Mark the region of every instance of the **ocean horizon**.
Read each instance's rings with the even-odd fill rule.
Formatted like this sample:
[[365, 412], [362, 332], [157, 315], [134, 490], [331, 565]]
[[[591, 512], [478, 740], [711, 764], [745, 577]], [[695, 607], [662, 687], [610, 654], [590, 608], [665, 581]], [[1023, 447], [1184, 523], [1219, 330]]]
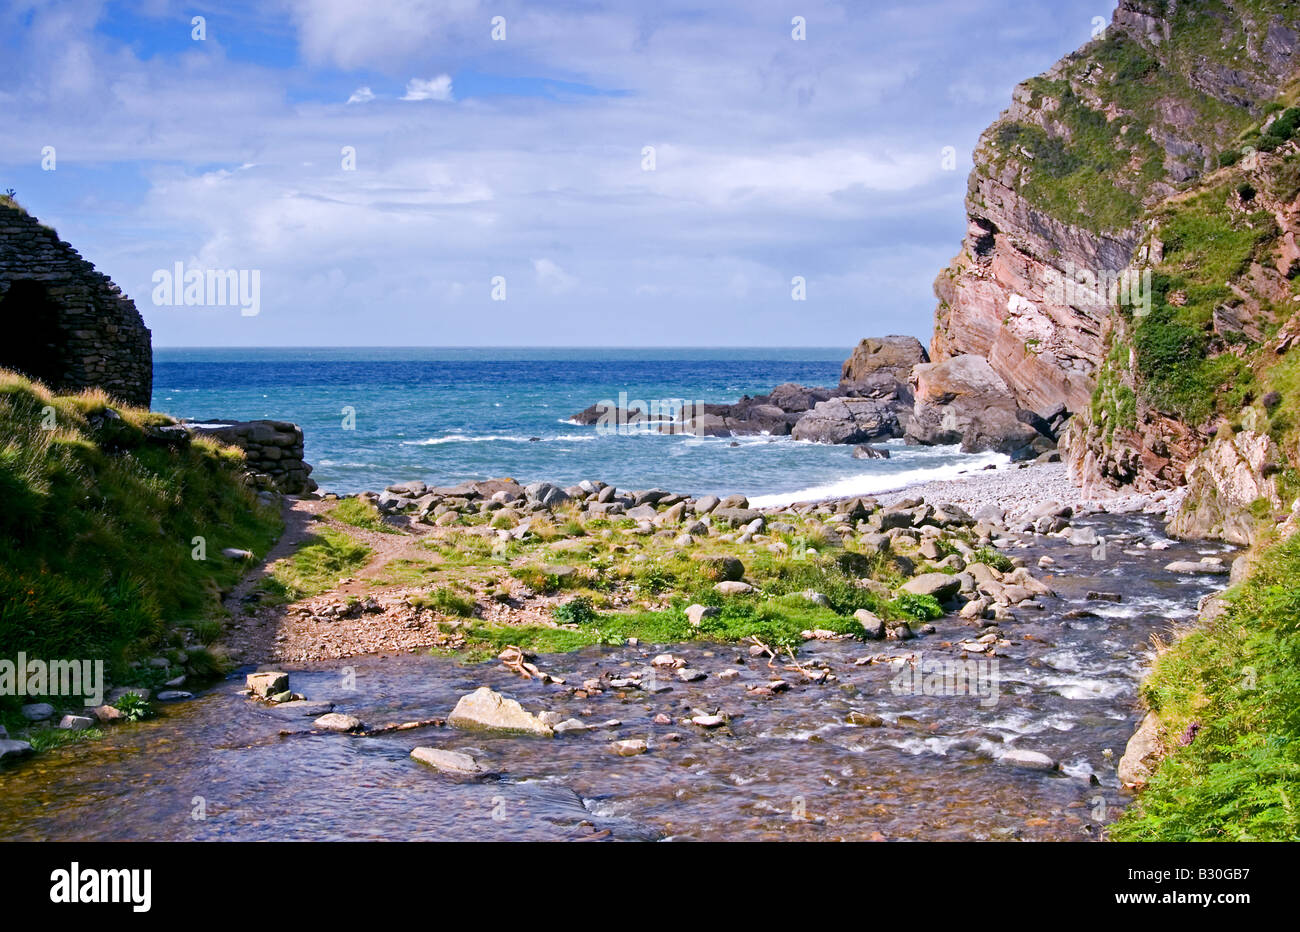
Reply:
[[627, 400], [729, 403], [791, 381], [810, 386], [835, 386], [851, 347], [361, 347], [157, 348], [155, 352], [153, 409], [195, 420], [271, 418], [296, 422], [304, 429], [306, 457], [322, 490], [348, 494], [415, 480], [441, 485], [503, 476], [568, 484], [595, 478], [627, 488], [660, 487], [687, 494], [742, 493], [763, 504], [877, 492], [946, 477], [1007, 459], [996, 454], [966, 455], [952, 447], [916, 447], [897, 440], [877, 445], [891, 452], [887, 460], [855, 460], [851, 445], [833, 446], [767, 436], [720, 438], [638, 432], [611, 435], [574, 423], [570, 417], [594, 403]]

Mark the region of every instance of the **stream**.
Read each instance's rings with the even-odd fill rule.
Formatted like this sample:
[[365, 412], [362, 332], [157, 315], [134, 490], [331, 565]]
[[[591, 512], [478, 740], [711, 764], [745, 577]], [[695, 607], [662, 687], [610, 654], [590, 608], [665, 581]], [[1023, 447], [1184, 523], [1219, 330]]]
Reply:
[[[1168, 573], [1164, 564], [1211, 555], [1232, 559], [1228, 547], [1202, 542], [1172, 542], [1160, 551], [1133, 546], [1166, 540], [1156, 517], [1099, 515], [1074, 521], [1107, 536], [1106, 559], [1057, 538], [1028, 536], [1029, 548], [1013, 549], [1058, 594], [1040, 611], [1016, 609], [1017, 620], [1000, 626], [1010, 644], [997, 650], [998, 697], [897, 693], [890, 663], [854, 664], [868, 655], [920, 655], [927, 661], [961, 658], [956, 642], [979, 634], [954, 614], [936, 622], [937, 633], [906, 642], [809, 641], [797, 659], [828, 666], [836, 679], [817, 685], [736, 645], [705, 643], [600, 647], [537, 659], [541, 668], [579, 686], [585, 678], [640, 670], [666, 650], [711, 676], [689, 684], [665, 673], [670, 690], [609, 689], [588, 699], [505, 671], [495, 662], [467, 666], [447, 658], [412, 654], [284, 666], [295, 690], [373, 725], [446, 717], [460, 696], [484, 684], [518, 700], [530, 711], [553, 710], [598, 726], [549, 739], [487, 736], [438, 726], [374, 736], [305, 733], [313, 718], [242, 698], [243, 671], [145, 723], [115, 727], [104, 739], [54, 750], [0, 770], [0, 840], [770, 840], [1096, 840], [1131, 798], [1118, 784], [1115, 768], [1139, 717], [1136, 686], [1152, 651], [1151, 637], [1193, 617], [1199, 597], [1226, 584], [1226, 577]], [[496, 779], [465, 783], [408, 758], [418, 744], [468, 751], [501, 773]], [[1042, 752], [1061, 764], [1047, 773], [999, 761], [1011, 748]], [[711, 732], [682, 719], [721, 708], [731, 723]], [[649, 752], [623, 758], [610, 751], [611, 740], [646, 738]], [[767, 697], [746, 690], [778, 676], [792, 686]], [[849, 724], [850, 712], [875, 714], [882, 725]], [[1090, 589], [1121, 594], [1121, 602], [1085, 600]], [[726, 682], [712, 675], [729, 668], [740, 674]], [[1043, 553], [1057, 561], [1050, 569], [1036, 566]]]

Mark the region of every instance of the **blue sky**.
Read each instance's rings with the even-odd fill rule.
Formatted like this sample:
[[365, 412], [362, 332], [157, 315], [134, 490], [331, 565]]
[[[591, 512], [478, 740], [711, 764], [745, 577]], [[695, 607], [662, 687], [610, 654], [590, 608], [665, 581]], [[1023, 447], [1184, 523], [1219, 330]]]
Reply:
[[[0, 7], [0, 101], [7, 127], [0, 141], [0, 184], [131, 294], [160, 346], [347, 345], [847, 345], [874, 334], [912, 333], [928, 341], [934, 307], [932, 280], [956, 252], [965, 228], [963, 201], [971, 151], [981, 130], [1008, 105], [1012, 87], [1090, 39], [1096, 17], [1110, 18], [1114, 0], [920, 0], [868, 2], [503, 2], [499, 0], [281, 0], [185, 5], [167, 0], [104, 3], [12, 1]], [[152, 276], [179, 263], [192, 270], [258, 270], [262, 303], [256, 317], [232, 307], [156, 307]], [[806, 301], [791, 300], [794, 277], [806, 281]], [[943, 148], [956, 149], [956, 170], [944, 169]], [[54, 171], [42, 169], [44, 148], [54, 147]], [[495, 278], [505, 280], [505, 300], [492, 300]], [[204, 16], [205, 39], [194, 39], [194, 16]], [[793, 18], [803, 17], [806, 39], [793, 38]], [[495, 17], [504, 17], [504, 39], [492, 38]], [[355, 150], [355, 170], [344, 167], [344, 147]]]

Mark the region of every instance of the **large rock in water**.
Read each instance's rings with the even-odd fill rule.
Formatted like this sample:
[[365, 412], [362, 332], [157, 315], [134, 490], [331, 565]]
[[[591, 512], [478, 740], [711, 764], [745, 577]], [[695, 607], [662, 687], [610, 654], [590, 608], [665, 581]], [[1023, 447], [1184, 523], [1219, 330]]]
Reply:
[[858, 444], [874, 440], [893, 438], [901, 435], [902, 429], [895, 405], [888, 401], [863, 398], [836, 398], [819, 403], [798, 420], [792, 431], [792, 437], [797, 440], [839, 444]]
[[916, 386], [913, 416], [907, 428], [907, 439], [924, 444], [960, 444], [964, 452], [995, 451], [1012, 454], [1027, 447], [1042, 435], [1018, 418], [1017, 405], [1007, 385], [983, 357], [967, 354], [936, 363], [918, 365], [913, 371]]
[[872, 337], [864, 339], [856, 346], [848, 360], [842, 366], [841, 383], [860, 382], [877, 373], [887, 373], [902, 382], [907, 382], [914, 365], [929, 362], [929, 357], [924, 347], [915, 337], [892, 335], [881, 338]]
[[1117, 768], [1117, 775], [1121, 783], [1128, 786], [1141, 786], [1147, 782], [1157, 767], [1162, 756], [1163, 748], [1159, 734], [1159, 718], [1155, 712], [1148, 712], [1129, 741]]
[[920, 575], [906, 582], [900, 587], [902, 591], [918, 595], [929, 595], [942, 602], [952, 598], [960, 592], [961, 582], [956, 576], [943, 573], [935, 572]]
[[472, 756], [462, 752], [425, 746], [415, 748], [409, 753], [412, 758], [450, 776], [463, 777], [484, 777], [492, 774], [491, 770], [483, 765]]
[[534, 715], [528, 712], [515, 700], [508, 699], [486, 687], [480, 687], [472, 693], [462, 696], [448, 719], [449, 725], [460, 729], [553, 737], [553, 730]]

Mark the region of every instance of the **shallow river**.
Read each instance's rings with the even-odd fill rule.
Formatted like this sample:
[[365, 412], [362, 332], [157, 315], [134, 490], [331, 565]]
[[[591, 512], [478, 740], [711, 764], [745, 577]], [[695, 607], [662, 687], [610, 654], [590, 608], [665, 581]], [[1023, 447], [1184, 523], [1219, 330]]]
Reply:
[[[594, 675], [640, 670], [666, 648], [709, 674], [736, 668], [739, 678], [686, 684], [664, 675], [671, 691], [609, 690], [588, 700], [569, 697], [563, 687], [519, 679], [494, 663], [466, 666], [444, 658], [409, 655], [289, 667], [294, 689], [374, 725], [447, 716], [460, 695], [484, 684], [515, 697], [531, 712], [546, 709], [607, 726], [545, 739], [487, 737], [436, 727], [369, 737], [301, 734], [312, 722], [241, 698], [241, 674], [143, 724], [120, 727], [98, 742], [53, 751], [0, 771], [0, 838], [78, 840], [583, 839], [1095, 839], [1127, 802], [1114, 769], [1137, 720], [1136, 686], [1154, 634], [1194, 615], [1197, 598], [1223, 584], [1223, 578], [1173, 575], [1162, 568], [1171, 560], [1230, 554], [1217, 545], [1175, 543], [1165, 551], [1133, 550], [1132, 543], [1165, 539], [1151, 518], [1101, 516], [1085, 520], [1110, 540], [1104, 561], [1054, 538], [1036, 538], [1018, 553], [1058, 592], [1043, 611], [1018, 611], [1019, 620], [1001, 626], [1011, 645], [997, 651], [998, 696], [897, 693], [889, 663], [855, 665], [853, 661], [872, 654], [917, 655], [926, 662], [960, 657], [952, 643], [978, 633], [954, 615], [937, 622], [938, 634], [903, 643], [808, 642], [798, 659], [828, 664], [836, 680], [816, 686], [735, 646], [701, 644], [600, 648], [540, 658], [539, 666], [575, 685]], [[466, 783], [443, 776], [407, 757], [417, 744], [468, 750], [502, 773], [500, 779]], [[1011, 748], [1040, 751], [1061, 762], [1060, 772], [1038, 772], [998, 761]], [[689, 712], [720, 709], [733, 717], [729, 726], [710, 732], [680, 720]], [[650, 752], [626, 759], [611, 752], [609, 742], [619, 738], [647, 738]], [[778, 675], [794, 685], [788, 692], [757, 697], [746, 690]], [[845, 721], [851, 711], [876, 714], [885, 724], [870, 728]], [[1084, 601], [1093, 589], [1121, 593], [1122, 602]], [[1043, 552], [1058, 560], [1050, 570], [1034, 567]], [[670, 725], [653, 724], [660, 711], [674, 719]]]

